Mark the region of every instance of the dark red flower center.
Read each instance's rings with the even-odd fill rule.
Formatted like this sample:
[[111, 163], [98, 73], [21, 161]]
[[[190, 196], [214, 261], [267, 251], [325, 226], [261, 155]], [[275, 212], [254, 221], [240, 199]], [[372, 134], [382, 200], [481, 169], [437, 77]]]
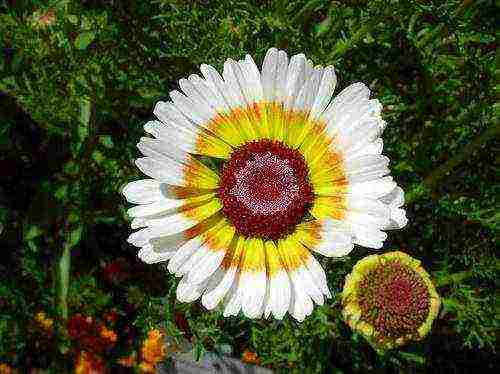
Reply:
[[232, 222], [238, 233], [248, 237], [259, 237], [272, 240], [276, 240], [293, 231], [294, 227], [300, 222], [311, 206], [313, 201], [313, 190], [308, 178], [308, 170], [305, 160], [299, 152], [288, 147], [281, 142], [268, 140], [260, 140], [242, 145], [233, 151], [230, 158], [222, 170], [221, 181], [218, 193], [223, 205], [223, 213]]
[[374, 326], [377, 332], [389, 337], [397, 337], [415, 332], [424, 323], [429, 311], [429, 293], [426, 285], [417, 272], [396, 260], [392, 260], [377, 267], [367, 274], [362, 281], [358, 290], [358, 296], [362, 314], [362, 319]]

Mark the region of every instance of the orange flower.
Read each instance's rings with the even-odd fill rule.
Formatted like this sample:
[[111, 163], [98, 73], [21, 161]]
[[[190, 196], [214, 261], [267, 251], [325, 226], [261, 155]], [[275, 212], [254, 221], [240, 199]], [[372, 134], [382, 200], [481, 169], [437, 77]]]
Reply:
[[144, 343], [142, 349], [142, 356], [143, 360], [152, 363], [156, 363], [162, 360], [165, 356], [166, 352], [163, 340], [163, 335], [160, 331], [156, 330], [152, 330], [148, 332], [148, 337]]
[[140, 366], [139, 364], [139, 369], [141, 373], [154, 373], [155, 371], [155, 367], [153, 364], [146, 362], [141, 362]]
[[41, 327], [45, 332], [50, 333], [53, 331], [53, 319], [46, 316], [45, 312], [41, 311], [35, 315], [35, 319]]
[[105, 368], [104, 363], [100, 357], [91, 353], [85, 351], [81, 351], [78, 355], [76, 359], [75, 366], [75, 374], [102, 374], [106, 372]]
[[132, 354], [130, 356], [119, 359], [117, 360], [118, 364], [127, 367], [132, 367], [134, 366], [136, 362], [135, 356], [136, 355]]
[[144, 342], [142, 346], [141, 353], [142, 362], [139, 367], [142, 372], [154, 372], [154, 366], [165, 358], [166, 354], [166, 350], [163, 339], [163, 334], [158, 330], [154, 329], [148, 332], [148, 338]]
[[113, 330], [109, 329], [105, 326], [102, 326], [100, 332], [101, 337], [107, 340], [111, 343], [115, 343], [117, 340], [117, 335]]
[[17, 371], [6, 364], [2, 363], [0, 363], [0, 374], [13, 374], [17, 372]]
[[249, 364], [260, 365], [261, 361], [262, 360], [258, 357], [257, 353], [251, 351], [247, 349], [243, 352], [242, 359], [243, 362]]

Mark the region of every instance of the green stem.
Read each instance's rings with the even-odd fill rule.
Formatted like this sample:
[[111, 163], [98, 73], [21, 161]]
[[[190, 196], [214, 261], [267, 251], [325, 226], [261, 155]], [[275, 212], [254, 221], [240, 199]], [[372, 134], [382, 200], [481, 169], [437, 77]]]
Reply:
[[58, 279], [59, 283], [58, 290], [59, 290], [58, 301], [58, 305], [59, 313], [62, 319], [65, 320], [68, 318], [68, 305], [67, 301], [69, 286], [70, 275], [71, 259], [71, 247], [65, 243], [62, 255], [59, 261], [59, 275]]
[[[58, 280], [58, 296], [57, 305], [60, 316], [65, 321], [68, 317], [68, 295], [70, 283], [71, 257], [71, 251], [80, 241], [83, 230], [83, 222], [82, 207], [80, 206], [71, 212], [66, 219], [65, 230], [65, 240], [62, 254], [59, 260], [57, 282]], [[95, 134], [94, 123], [95, 109], [92, 104], [95, 102], [92, 98], [82, 97], [80, 104], [80, 108], [79, 121], [77, 131], [78, 138], [82, 145], [79, 151], [80, 161], [83, 166], [81, 173], [82, 180], [86, 180], [86, 176], [88, 171], [92, 151], [97, 141], [97, 137]], [[72, 230], [68, 230], [71, 226]]]
[[81, 222], [81, 215], [77, 213], [71, 213], [68, 217], [66, 226], [77, 223], [73, 230], [67, 232], [65, 241], [63, 247], [63, 252], [59, 260], [58, 269], [58, 310], [60, 315], [63, 320], [66, 320], [68, 316], [68, 297], [70, 282], [71, 258], [71, 250], [80, 242], [84, 227]]

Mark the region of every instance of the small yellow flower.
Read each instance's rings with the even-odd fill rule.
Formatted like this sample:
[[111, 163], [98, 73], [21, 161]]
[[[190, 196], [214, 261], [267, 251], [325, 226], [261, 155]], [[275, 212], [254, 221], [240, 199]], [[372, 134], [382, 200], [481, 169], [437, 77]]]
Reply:
[[35, 319], [41, 327], [45, 332], [50, 333], [53, 331], [53, 319], [46, 316], [45, 312], [41, 311], [35, 315]]
[[423, 339], [429, 332], [440, 308], [440, 299], [428, 274], [422, 267], [419, 261], [402, 252], [397, 251], [379, 255], [370, 255], [359, 261], [354, 267], [352, 273], [347, 276], [342, 294], [343, 314], [345, 321], [354, 330], [362, 334], [376, 349], [383, 350], [403, 345], [413, 340], [417, 341]]

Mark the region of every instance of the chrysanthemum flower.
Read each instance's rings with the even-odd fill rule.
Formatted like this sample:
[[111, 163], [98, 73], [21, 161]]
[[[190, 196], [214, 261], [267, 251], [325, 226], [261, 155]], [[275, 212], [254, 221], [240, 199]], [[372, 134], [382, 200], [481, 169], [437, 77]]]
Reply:
[[136, 166], [150, 178], [129, 183], [122, 191], [128, 201], [139, 205], [128, 210], [134, 229], [138, 229], [127, 241], [140, 248], [139, 257], [147, 263], [168, 261], [168, 271], [182, 277], [177, 290], [177, 298], [185, 303], [199, 299], [208, 310], [222, 303], [225, 316], [236, 315], [241, 311], [250, 318], [272, 315], [281, 319], [287, 311], [299, 322], [312, 312], [314, 303], [321, 305], [330, 294], [323, 269], [310, 252], [332, 257], [348, 255], [354, 244], [380, 249], [386, 237], [384, 230], [403, 227], [407, 222], [403, 208], [403, 192], [388, 174], [389, 159], [381, 154], [383, 145], [380, 136], [385, 126], [381, 116], [382, 106], [378, 100], [370, 99], [370, 90], [362, 83], [352, 84], [331, 100], [337, 79], [333, 67], [315, 67], [302, 53], [288, 58], [286, 53], [272, 48], [266, 53], [261, 73], [249, 54], [242, 61], [226, 60], [222, 76], [211, 66], [201, 65], [202, 77], [195, 74], [179, 81], [180, 91], [171, 91], [169, 102], [158, 102], [154, 109], [157, 120], [146, 123], [145, 129], [152, 137], [143, 137], [137, 146], [145, 156], [136, 160]]
[[343, 314], [346, 321], [352, 329], [361, 332], [374, 347], [383, 350], [403, 345], [412, 340], [421, 340], [428, 334], [439, 311], [440, 305], [440, 299], [428, 274], [421, 266], [419, 261], [402, 252], [397, 251], [379, 255], [371, 255], [364, 258], [355, 265], [351, 274], [347, 276], [342, 294]]

